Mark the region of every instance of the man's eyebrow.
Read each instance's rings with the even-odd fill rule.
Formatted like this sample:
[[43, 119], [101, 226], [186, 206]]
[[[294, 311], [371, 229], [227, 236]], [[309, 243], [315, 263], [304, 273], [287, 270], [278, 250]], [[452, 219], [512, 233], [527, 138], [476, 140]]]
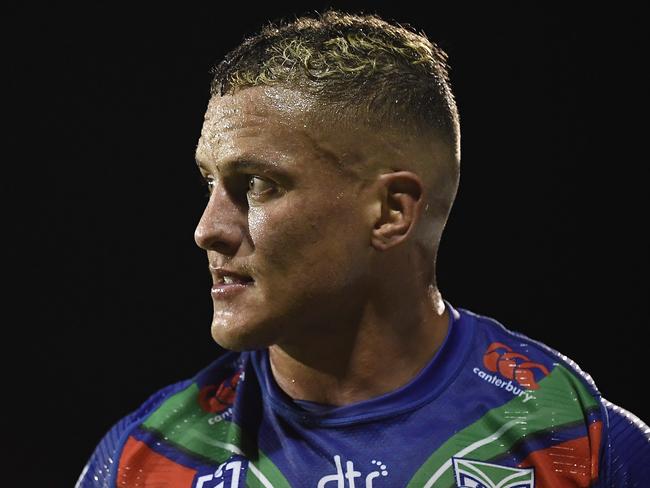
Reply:
[[[242, 157], [226, 161], [217, 167], [218, 172], [224, 169], [228, 171], [236, 170], [247, 170], [272, 171], [279, 168], [277, 164], [276, 164], [248, 157]], [[205, 170], [209, 170], [209, 165], [197, 158], [194, 159], [198, 167]]]

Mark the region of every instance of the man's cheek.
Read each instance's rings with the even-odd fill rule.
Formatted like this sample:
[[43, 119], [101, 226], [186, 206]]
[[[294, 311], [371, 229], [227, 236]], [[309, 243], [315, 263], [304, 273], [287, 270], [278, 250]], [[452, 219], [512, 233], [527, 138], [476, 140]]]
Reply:
[[300, 263], [303, 245], [300, 241], [299, 237], [291, 233], [291, 229], [283, 226], [278, 226], [272, 230], [258, 235], [255, 241], [255, 236], [251, 235], [255, 243], [255, 260], [260, 267], [289, 273], [291, 268]]
[[280, 222], [268, 222], [264, 229], [264, 233], [259, 235], [264, 241], [266, 246], [276, 252], [283, 254], [301, 254], [315, 244], [322, 242], [324, 238], [322, 230], [322, 224], [318, 222], [315, 218], [309, 215], [295, 215], [284, 219]]
[[260, 237], [266, 233], [266, 227], [268, 227], [268, 222], [269, 218], [267, 214], [260, 209], [256, 208], [250, 208], [248, 214], [248, 228], [250, 236], [254, 243], [258, 241]]

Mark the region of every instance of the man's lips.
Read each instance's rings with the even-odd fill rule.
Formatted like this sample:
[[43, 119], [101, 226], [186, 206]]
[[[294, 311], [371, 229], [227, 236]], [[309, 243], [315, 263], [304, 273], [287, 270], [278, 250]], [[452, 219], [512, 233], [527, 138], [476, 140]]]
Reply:
[[214, 283], [211, 289], [211, 294], [214, 299], [219, 300], [228, 300], [242, 292], [253, 287], [255, 284], [254, 280], [249, 276], [228, 270], [221, 269], [217, 268], [213, 271], [214, 268], [211, 268]]
[[254, 283], [254, 279], [250, 276], [243, 273], [237, 270], [220, 267], [214, 267], [209, 265], [210, 272], [213, 278], [214, 286], [248, 285]]

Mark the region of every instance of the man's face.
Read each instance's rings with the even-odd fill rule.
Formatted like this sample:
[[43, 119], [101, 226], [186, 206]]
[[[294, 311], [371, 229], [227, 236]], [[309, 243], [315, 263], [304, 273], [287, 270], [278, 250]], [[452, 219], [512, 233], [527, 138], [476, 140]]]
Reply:
[[367, 156], [362, 143], [349, 135], [326, 129], [307, 115], [312, 108], [307, 98], [292, 90], [255, 86], [224, 97], [214, 97], [209, 103], [196, 153], [202, 175], [210, 182], [211, 194], [195, 232], [195, 240], [207, 253], [210, 266], [228, 269], [252, 278], [252, 282], [237, 285], [219, 284], [220, 278], [214, 270], [212, 336], [221, 346], [235, 350], [252, 349], [332, 333], [337, 327], [337, 317], [343, 317], [364, 292], [370, 266], [373, 193], [372, 187], [350, 173], [339, 171], [333, 160], [345, 161]]

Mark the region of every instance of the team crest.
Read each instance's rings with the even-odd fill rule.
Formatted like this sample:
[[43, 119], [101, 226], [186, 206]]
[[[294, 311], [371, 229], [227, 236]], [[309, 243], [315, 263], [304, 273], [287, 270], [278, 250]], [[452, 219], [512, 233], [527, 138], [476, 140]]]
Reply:
[[515, 468], [479, 461], [453, 457], [453, 465], [455, 476], [455, 480], [457, 488], [535, 488], [534, 473], [534, 468]]

